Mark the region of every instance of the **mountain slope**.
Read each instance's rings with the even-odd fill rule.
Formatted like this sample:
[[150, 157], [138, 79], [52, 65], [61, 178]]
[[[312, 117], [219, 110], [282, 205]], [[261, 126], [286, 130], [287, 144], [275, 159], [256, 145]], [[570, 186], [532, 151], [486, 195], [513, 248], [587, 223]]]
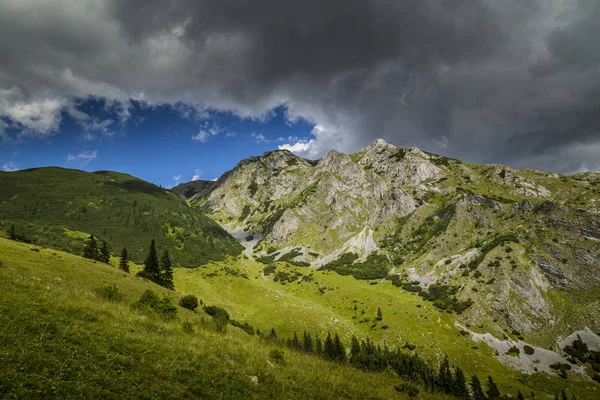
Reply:
[[533, 170], [515, 170], [503, 165], [475, 165], [424, 152], [416, 148], [402, 149], [378, 140], [364, 150], [348, 155], [333, 151], [317, 162], [310, 162], [285, 151], [276, 151], [243, 161], [215, 183], [210, 192], [198, 193], [189, 200], [192, 205], [204, 208], [229, 231], [245, 236], [257, 259], [267, 264], [278, 260], [332, 270], [364, 279], [389, 277], [400, 287], [420, 293], [440, 309], [458, 313], [455, 320], [463, 326], [483, 326], [496, 325], [534, 344], [559, 350], [559, 341], [576, 331], [588, 328], [598, 333], [600, 328], [600, 175], [593, 173], [565, 176]]
[[14, 172], [0, 172], [0, 224], [7, 230], [14, 223], [19, 235], [23, 235], [36, 244], [58, 248], [80, 254], [87, 235], [92, 234], [109, 243], [116, 253], [125, 245], [134, 261], [142, 261], [151, 239], [156, 239], [159, 248], [167, 247], [171, 253], [175, 262], [185, 266], [195, 266], [212, 259], [219, 259], [226, 255], [239, 254], [241, 246], [219, 226], [200, 212], [192, 209], [186, 203], [169, 191], [126, 174], [102, 171], [91, 173], [81, 171], [50, 167]]
[[[60, 399], [83, 398], [114, 399], [120, 398], [173, 399], [190, 398], [255, 399], [274, 398], [307, 399], [349, 398], [362, 399], [409, 398], [393, 389], [400, 380], [391, 373], [368, 373], [285, 349], [231, 327], [224, 334], [216, 332], [208, 316], [203, 311], [193, 312], [179, 307], [175, 318], [166, 321], [132, 306], [147, 288], [177, 301], [181, 295], [109, 266], [57, 251], [42, 248], [32, 252], [29, 245], [0, 238], [0, 370], [0, 398], [29, 398]], [[103, 289], [115, 285], [121, 298], [109, 301], [105, 298]], [[286, 365], [275, 363], [269, 354], [274, 348], [282, 352]], [[440, 398], [422, 392], [423, 399]]]

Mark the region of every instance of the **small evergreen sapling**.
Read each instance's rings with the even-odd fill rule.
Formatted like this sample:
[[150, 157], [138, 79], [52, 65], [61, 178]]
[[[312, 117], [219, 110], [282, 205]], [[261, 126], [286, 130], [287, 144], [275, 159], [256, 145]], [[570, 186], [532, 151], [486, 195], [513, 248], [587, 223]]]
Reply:
[[119, 267], [119, 268], [125, 272], [129, 273], [130, 272], [128, 262], [128, 253], [126, 248], [124, 247], [122, 250], [120, 258]]
[[154, 239], [152, 239], [148, 254], [145, 260], [144, 265], [144, 273], [153, 281], [160, 284], [161, 273]]
[[163, 286], [169, 289], [173, 290], [175, 289], [173, 279], [173, 271], [171, 261], [167, 250], [165, 250], [161, 259], [160, 283]]

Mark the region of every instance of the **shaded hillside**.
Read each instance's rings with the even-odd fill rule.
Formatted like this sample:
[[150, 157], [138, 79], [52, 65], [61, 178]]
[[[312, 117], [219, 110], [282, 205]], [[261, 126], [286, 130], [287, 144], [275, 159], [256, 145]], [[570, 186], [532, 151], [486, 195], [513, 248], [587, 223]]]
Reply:
[[8, 173], [0, 171], [0, 223], [7, 231], [13, 223], [18, 234], [38, 245], [58, 248], [77, 254], [82, 252], [84, 240], [90, 233], [108, 242], [115, 253], [126, 245], [133, 260], [142, 261], [151, 239], [156, 239], [158, 247], [170, 249], [175, 262], [185, 266], [195, 266], [210, 260], [220, 259], [225, 255], [239, 254], [240, 245], [219, 226], [200, 212], [189, 207], [186, 202], [167, 190], [129, 175], [104, 171], [89, 173], [82, 171], [50, 167]]

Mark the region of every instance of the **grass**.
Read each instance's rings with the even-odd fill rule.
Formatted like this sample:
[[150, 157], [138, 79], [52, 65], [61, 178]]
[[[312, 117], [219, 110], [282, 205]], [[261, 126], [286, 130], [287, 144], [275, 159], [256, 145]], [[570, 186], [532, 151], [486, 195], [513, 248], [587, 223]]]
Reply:
[[[39, 252], [31, 252], [28, 245], [0, 239], [1, 256], [0, 285], [3, 294], [0, 303], [0, 398], [211, 398], [292, 398], [305, 399], [354, 398], [358, 399], [403, 398], [393, 388], [402, 381], [391, 373], [368, 373], [286, 350], [281, 350], [286, 364], [271, 363], [269, 355], [276, 347], [234, 328], [229, 328], [225, 335], [213, 331], [207, 323], [208, 316], [178, 307], [178, 318], [166, 321], [135, 311], [132, 305], [147, 288], [177, 300], [180, 295], [108, 266], [57, 251], [43, 249]], [[119, 301], [109, 301], [95, 293], [95, 289], [108, 283], [113, 284], [124, 294]]]
[[[501, 364], [494, 356], [493, 350], [482, 344], [477, 345], [467, 336], [462, 336], [454, 324], [457, 316], [439, 310], [416, 295], [396, 287], [389, 281], [380, 281], [375, 285], [330, 271], [313, 271], [313, 282], [289, 283], [283, 286], [273, 280], [273, 275], [262, 276], [264, 265], [252, 260], [231, 260], [211, 263], [202, 268], [191, 270], [176, 270], [175, 281], [180, 291], [196, 295], [209, 304], [215, 304], [227, 310], [233, 319], [244, 321], [265, 333], [274, 327], [280, 337], [291, 337], [296, 331], [300, 336], [304, 329], [323, 338], [328, 331], [339, 333], [344, 343], [348, 344], [352, 335], [362, 338], [368, 337], [391, 348], [402, 347], [408, 342], [424, 357], [439, 362], [447, 353], [451, 363], [461, 366], [468, 376], [476, 372], [482, 380], [491, 373], [503, 392], [514, 393], [520, 389], [523, 393], [552, 394], [565, 388], [567, 392], [577, 394], [577, 398], [588, 398], [598, 385], [572, 376], [566, 381], [546, 374], [524, 375]], [[224, 262], [247, 272], [249, 279], [242, 279], [229, 276], [220, 271]], [[373, 326], [378, 307], [382, 308], [383, 320]], [[482, 331], [493, 331], [493, 324], [483, 327]], [[282, 267], [290, 273], [296, 269], [289, 267]], [[368, 322], [359, 322], [365, 318]]]
[[228, 254], [239, 254], [241, 246], [218, 225], [200, 212], [189, 207], [186, 202], [170, 191], [128, 175], [112, 172], [87, 173], [82, 171], [50, 167], [8, 173], [0, 171], [0, 226], [7, 230], [14, 223], [18, 234], [24, 236], [37, 245], [57, 248], [76, 254], [81, 254], [85, 240], [91, 233], [110, 244], [116, 254], [126, 245], [131, 259], [140, 262], [144, 259], [151, 239], [155, 239], [159, 248], [168, 248], [174, 262], [184, 266], [196, 266], [211, 260], [217, 260]]

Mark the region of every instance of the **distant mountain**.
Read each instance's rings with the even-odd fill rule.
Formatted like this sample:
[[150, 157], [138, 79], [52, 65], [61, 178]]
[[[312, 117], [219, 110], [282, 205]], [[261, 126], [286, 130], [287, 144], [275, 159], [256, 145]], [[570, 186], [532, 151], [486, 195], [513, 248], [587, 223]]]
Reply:
[[[435, 284], [449, 288], [459, 301], [472, 301], [476, 305], [463, 312], [467, 322], [476, 325], [487, 319], [501, 321], [512, 330], [543, 335], [569, 334], [570, 324], [600, 330], [600, 309], [597, 298], [574, 295], [600, 289], [600, 173], [586, 173], [566, 176], [529, 169], [518, 170], [502, 165], [476, 165], [425, 152], [417, 148], [398, 148], [380, 139], [364, 149], [349, 155], [333, 151], [317, 162], [305, 160], [287, 151], [274, 151], [242, 161], [215, 183], [203, 186], [188, 200], [192, 206], [207, 210], [215, 220], [236, 236], [248, 240], [249, 252], [266, 262], [283, 259], [304, 265], [327, 268], [364, 278], [390, 276], [401, 283], [418, 286], [414, 290], [425, 290]], [[374, 273], [359, 270], [364, 268], [379, 269]], [[561, 317], [569, 309], [574, 314]]]
[[211, 189], [215, 186], [215, 181], [205, 180], [196, 180], [180, 184], [170, 189], [172, 191], [183, 199], [188, 199], [198, 194], [210, 193]]
[[238, 255], [242, 246], [217, 224], [197, 210], [190, 208], [186, 202], [167, 190], [129, 175], [114, 172], [102, 171], [91, 173], [75, 170], [50, 167], [11, 172], [0, 172], [0, 224], [7, 230], [13, 223], [18, 233], [39, 245], [59, 248], [77, 254], [81, 253], [86, 238], [91, 234], [109, 243], [116, 254], [126, 245], [132, 259], [139, 262], [143, 261], [151, 239], [156, 239], [159, 249], [168, 248], [175, 262], [185, 266], [196, 266], [210, 260], [222, 259], [225, 255]]

